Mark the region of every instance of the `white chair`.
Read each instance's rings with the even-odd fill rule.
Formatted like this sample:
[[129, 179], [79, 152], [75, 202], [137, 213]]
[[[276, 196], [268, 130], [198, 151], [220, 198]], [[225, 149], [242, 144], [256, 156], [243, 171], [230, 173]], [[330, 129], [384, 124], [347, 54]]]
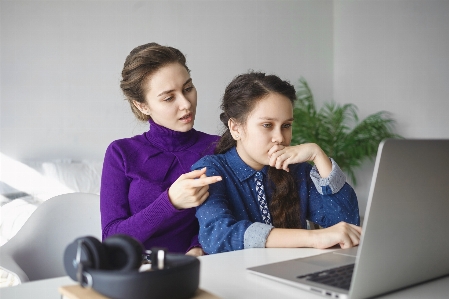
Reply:
[[66, 246], [81, 236], [91, 235], [101, 240], [101, 230], [99, 201], [99, 195], [84, 193], [69, 193], [54, 197], [41, 204], [25, 223], [15, 236], [0, 248], [0, 269], [13, 272], [20, 283], [37, 280], [57, 277], [66, 275], [63, 263], [63, 256]]

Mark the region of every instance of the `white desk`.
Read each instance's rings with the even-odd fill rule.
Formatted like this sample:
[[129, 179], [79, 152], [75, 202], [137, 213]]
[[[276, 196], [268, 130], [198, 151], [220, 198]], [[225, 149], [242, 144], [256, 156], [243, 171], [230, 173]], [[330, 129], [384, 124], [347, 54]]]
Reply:
[[[306, 292], [291, 286], [287, 285], [248, 273], [245, 268], [274, 262], [324, 253], [324, 250], [300, 248], [302, 249], [251, 249], [200, 257], [201, 264], [200, 279], [200, 288], [210, 292], [224, 299], [253, 298], [259, 299], [270, 298], [280, 298], [284, 299], [295, 298], [301, 298], [322, 299], [323, 297]], [[58, 286], [75, 284], [69, 277], [61, 277], [52, 279], [30, 282], [17, 286], [0, 289], [0, 299], [59, 299]], [[448, 298], [449, 290], [449, 276], [390, 294], [381, 298], [386, 299], [409, 298]]]

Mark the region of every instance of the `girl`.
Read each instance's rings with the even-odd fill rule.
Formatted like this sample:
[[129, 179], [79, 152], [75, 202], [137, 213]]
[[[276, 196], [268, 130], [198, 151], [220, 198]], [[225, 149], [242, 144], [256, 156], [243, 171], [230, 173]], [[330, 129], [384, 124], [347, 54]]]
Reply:
[[100, 204], [103, 239], [118, 233], [130, 235], [140, 241], [148, 249], [154, 246], [166, 247], [170, 252], [185, 253], [197, 256], [203, 254], [198, 238], [198, 222], [195, 216], [195, 207], [202, 203], [208, 196], [208, 185], [220, 180], [218, 176], [206, 177], [204, 169], [189, 172], [191, 165], [206, 154], [212, 154], [219, 137], [193, 130], [197, 101], [197, 93], [187, 66], [185, 56], [178, 50], [172, 47], [161, 46], [155, 43], [150, 43], [134, 48], [126, 59], [122, 73], [121, 88], [137, 119], [150, 122], [150, 130], [144, 134], [112, 142], [106, 150], [101, 181]]
[[[342, 249], [358, 245], [361, 232], [357, 199], [354, 191], [347, 183], [344, 175], [334, 160], [328, 157], [317, 144], [305, 144], [290, 146], [292, 134], [293, 104], [296, 98], [293, 86], [273, 75], [251, 72], [236, 77], [226, 88], [221, 107], [223, 111], [220, 117], [226, 129], [215, 151], [217, 155], [204, 157], [192, 166], [193, 170], [207, 168], [207, 176], [221, 176], [223, 180], [210, 186], [208, 199], [198, 207], [196, 214], [200, 225], [199, 240], [204, 250], [209, 254], [255, 247], [307, 247], [326, 248], [340, 243]], [[325, 228], [318, 230], [307, 230], [307, 219]], [[313, 167], [307, 161], [313, 161]]]

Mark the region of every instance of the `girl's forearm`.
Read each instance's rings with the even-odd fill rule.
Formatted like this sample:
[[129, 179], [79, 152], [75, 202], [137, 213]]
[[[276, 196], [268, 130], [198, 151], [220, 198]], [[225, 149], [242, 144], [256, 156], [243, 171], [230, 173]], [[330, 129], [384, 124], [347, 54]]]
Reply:
[[310, 247], [314, 247], [313, 236], [312, 231], [307, 230], [303, 229], [291, 229], [273, 228], [268, 236], [265, 247], [290, 248]]
[[316, 154], [313, 160], [313, 161], [316, 166], [319, 173], [322, 178], [327, 178], [330, 174], [332, 170], [332, 163], [329, 158], [319, 146]]

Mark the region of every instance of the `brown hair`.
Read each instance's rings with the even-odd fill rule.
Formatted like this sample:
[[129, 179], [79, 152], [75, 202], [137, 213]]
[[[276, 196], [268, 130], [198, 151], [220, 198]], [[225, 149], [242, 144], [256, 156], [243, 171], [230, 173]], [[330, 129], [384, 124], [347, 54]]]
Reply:
[[[296, 99], [296, 93], [294, 88], [289, 82], [285, 81], [274, 75], [269, 75], [259, 72], [251, 72], [235, 77], [230, 84], [226, 87], [221, 106], [223, 111], [219, 116], [225, 127], [225, 130], [215, 150], [216, 153], [223, 153], [236, 145], [236, 141], [233, 139], [228, 126], [228, 122], [231, 117], [239, 123], [244, 124], [249, 114], [257, 103], [259, 101], [267, 95], [271, 93], [278, 93], [288, 98], [293, 104]], [[271, 199], [269, 202], [269, 207], [273, 220], [273, 226], [283, 228], [300, 228], [300, 201], [296, 182], [292, 175], [285, 171], [270, 167], [268, 171], [268, 179], [271, 192]]]
[[148, 43], [134, 48], [126, 58], [122, 72], [122, 79], [120, 83], [120, 86], [126, 99], [129, 103], [132, 111], [137, 118], [142, 121], [148, 121], [151, 117], [142, 113], [134, 104], [133, 101], [141, 103], [145, 103], [145, 94], [147, 91], [145, 88], [145, 84], [150, 76], [163, 67], [172, 63], [180, 63], [189, 73], [190, 71], [186, 64], [186, 58], [178, 49], [166, 46], [162, 46], [156, 43]]

